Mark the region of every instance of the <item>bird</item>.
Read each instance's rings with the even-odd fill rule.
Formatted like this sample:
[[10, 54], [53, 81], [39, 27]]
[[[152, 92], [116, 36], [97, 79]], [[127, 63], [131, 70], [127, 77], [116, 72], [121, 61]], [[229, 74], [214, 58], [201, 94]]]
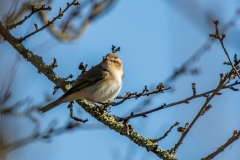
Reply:
[[51, 103], [45, 106], [40, 109], [43, 113], [48, 111], [54, 108], [63, 103], [70, 102], [81, 99], [86, 100], [93, 103], [99, 103], [101, 104], [109, 102], [113, 100], [116, 98], [120, 91], [122, 87], [124, 75], [123, 68], [123, 64], [122, 60], [117, 54], [113, 52], [114, 53], [110, 53], [103, 57], [103, 60], [97, 65], [93, 67], [83, 74], [80, 77], [74, 85], [64, 94], [59, 98]]

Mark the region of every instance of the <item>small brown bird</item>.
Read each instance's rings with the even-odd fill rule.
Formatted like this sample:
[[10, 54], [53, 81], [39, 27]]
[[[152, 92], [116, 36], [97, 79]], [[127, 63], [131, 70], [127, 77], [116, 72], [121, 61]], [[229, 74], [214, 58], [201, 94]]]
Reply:
[[55, 101], [41, 108], [41, 110], [43, 113], [48, 111], [61, 104], [62, 103], [70, 102], [75, 100], [82, 99], [92, 102], [97, 103], [105, 103], [109, 101], [111, 101], [117, 96], [120, 91], [122, 86], [124, 73], [123, 72], [123, 63], [120, 57], [115, 53], [109, 53], [111, 54], [107, 54], [104, 58], [102, 62], [92, 68], [81, 76], [76, 84], [65, 93], [65, 94]]

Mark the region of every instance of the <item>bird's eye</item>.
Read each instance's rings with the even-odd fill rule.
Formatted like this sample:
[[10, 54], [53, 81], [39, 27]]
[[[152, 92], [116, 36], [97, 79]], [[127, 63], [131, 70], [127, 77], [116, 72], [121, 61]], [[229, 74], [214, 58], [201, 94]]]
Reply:
[[118, 63], [120, 62], [114, 59], [108, 59], [112, 62], [114, 63]]

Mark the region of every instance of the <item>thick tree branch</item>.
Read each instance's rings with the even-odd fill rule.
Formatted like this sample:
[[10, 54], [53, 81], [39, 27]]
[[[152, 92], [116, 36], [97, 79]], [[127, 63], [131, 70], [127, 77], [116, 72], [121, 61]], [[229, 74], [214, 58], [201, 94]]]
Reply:
[[22, 55], [25, 60], [30, 62], [31, 64], [37, 68], [39, 73], [43, 73], [44, 75], [48, 77], [48, 79], [55, 83], [55, 84], [60, 85], [61, 85], [61, 82], [65, 79], [62, 79], [54, 72], [53, 71], [50, 67], [43, 62], [42, 57], [32, 54], [34, 53], [28, 50], [20, 43], [19, 39], [16, 38], [12, 36], [8, 30], [3, 26], [1, 20], [0, 22], [0, 33], [4, 38], [4, 40], [8, 41], [11, 45], [14, 48]]

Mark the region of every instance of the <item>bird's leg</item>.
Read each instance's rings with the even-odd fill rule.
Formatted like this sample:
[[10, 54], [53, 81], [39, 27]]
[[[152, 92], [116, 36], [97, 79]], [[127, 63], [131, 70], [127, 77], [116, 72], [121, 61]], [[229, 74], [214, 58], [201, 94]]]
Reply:
[[109, 105], [110, 106], [109, 102], [105, 103], [97, 102], [102, 105], [99, 107], [100, 112], [104, 113], [102, 112], [107, 111], [110, 109]]

